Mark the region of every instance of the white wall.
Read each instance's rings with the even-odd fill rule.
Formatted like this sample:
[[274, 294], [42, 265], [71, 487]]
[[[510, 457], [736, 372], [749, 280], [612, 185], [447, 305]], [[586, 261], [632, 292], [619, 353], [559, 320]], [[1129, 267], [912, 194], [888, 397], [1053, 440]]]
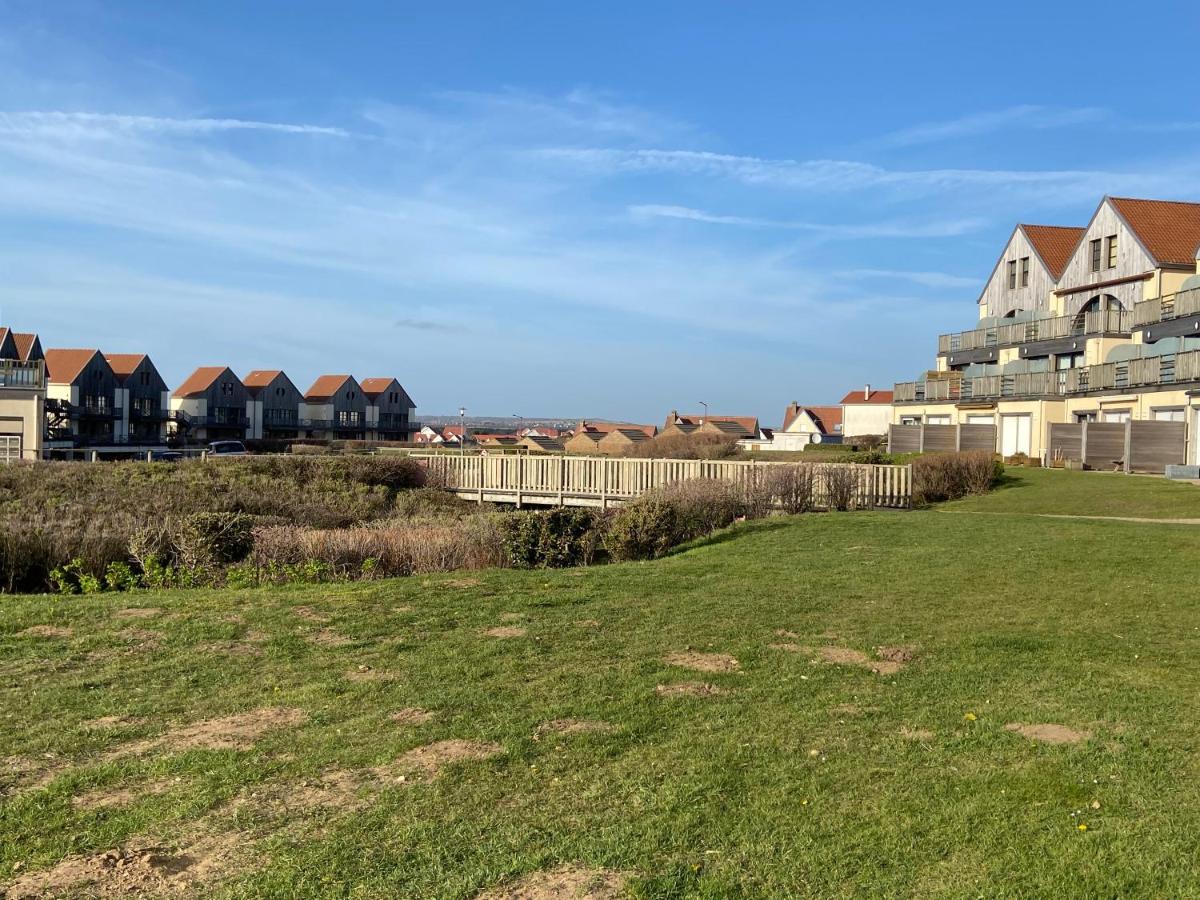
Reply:
[[887, 435], [889, 426], [892, 420], [893, 408], [890, 404], [845, 404], [843, 408], [843, 437], [848, 440], [852, 437], [870, 435]]

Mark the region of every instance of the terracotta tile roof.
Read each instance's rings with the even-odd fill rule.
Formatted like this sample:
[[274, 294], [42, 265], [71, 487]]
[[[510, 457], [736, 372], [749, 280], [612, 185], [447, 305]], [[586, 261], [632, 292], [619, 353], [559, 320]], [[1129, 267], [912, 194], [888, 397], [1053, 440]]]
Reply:
[[283, 374], [282, 370], [253, 370], [246, 375], [242, 380], [244, 386], [253, 394], [267, 387], [279, 376]]
[[592, 422], [583, 420], [576, 430], [576, 434], [582, 431], [606, 434], [616, 430], [635, 429], [643, 432], [649, 437], [654, 437], [657, 433], [657, 427], [653, 425], [647, 425], [627, 423], [599, 422]]
[[1194, 266], [1200, 243], [1200, 203], [1136, 199], [1111, 197], [1110, 201], [1158, 264]]
[[872, 390], [867, 398], [865, 389], [848, 392], [840, 401], [841, 405], [856, 404], [880, 404], [884, 405], [891, 404], [894, 398], [894, 391], [888, 390]]
[[173, 397], [183, 399], [192, 398], [202, 396], [222, 374], [230, 370], [225, 366], [198, 367], [174, 392]]
[[146, 358], [146, 354], [105, 354], [105, 358], [119, 380], [123, 382], [137, 369]]
[[360, 384], [363, 394], [370, 398], [377, 397], [389, 389], [393, 383], [397, 383], [396, 378], [384, 377], [377, 378], [367, 378], [362, 380]]
[[1082, 227], [1021, 224], [1020, 228], [1025, 234], [1030, 244], [1046, 266], [1055, 282], [1060, 278], [1086, 228]]
[[819, 407], [805, 407], [804, 410], [815, 420], [824, 433], [829, 434], [838, 433], [842, 424], [842, 416], [843, 412], [841, 406], [821, 406]]
[[100, 351], [93, 349], [67, 349], [53, 348], [45, 351], [48, 379], [51, 383], [60, 384], [68, 384], [73, 383], [83, 370]]
[[[40, 344], [37, 333], [21, 333], [13, 332], [12, 335], [17, 348], [19, 358], [23, 361], [29, 361], [32, 350], [35, 344]], [[0, 341], [2, 341], [2, 336], [0, 336]]]
[[0, 327], [0, 343], [1, 345], [10, 333], [10, 329], [7, 327]]
[[732, 416], [711, 414], [707, 416], [703, 414], [691, 414], [683, 415], [675, 414], [668, 418], [668, 424], [672, 424], [672, 418], [675, 424], [688, 424], [698, 426], [705, 422], [716, 424], [723, 423], [735, 423], [748, 433], [757, 435], [759, 426], [757, 417], [751, 416]]
[[316, 379], [304, 395], [306, 400], [316, 402], [329, 400], [349, 381], [353, 381], [353, 377], [349, 375], [323, 375]]

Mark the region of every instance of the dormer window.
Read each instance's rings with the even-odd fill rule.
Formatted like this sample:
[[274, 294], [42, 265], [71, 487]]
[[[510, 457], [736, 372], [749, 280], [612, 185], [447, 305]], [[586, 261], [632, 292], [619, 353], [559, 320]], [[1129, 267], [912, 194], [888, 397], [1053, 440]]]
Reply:
[[1012, 290], [1015, 289], [1017, 285], [1017, 260], [1010, 260], [1007, 264], [1008, 290]]
[[1117, 265], [1117, 256], [1118, 240], [1117, 235], [1112, 235], [1105, 238], [1106, 247], [1107, 269], [1115, 269]]
[[1102, 241], [1098, 239], [1090, 241], [1091, 267], [1091, 271], [1095, 273], [1101, 271], [1102, 253]]
[[1030, 273], [1030, 257], [1025, 257], [1020, 259], [1020, 283], [1021, 287], [1026, 287], [1029, 285]]

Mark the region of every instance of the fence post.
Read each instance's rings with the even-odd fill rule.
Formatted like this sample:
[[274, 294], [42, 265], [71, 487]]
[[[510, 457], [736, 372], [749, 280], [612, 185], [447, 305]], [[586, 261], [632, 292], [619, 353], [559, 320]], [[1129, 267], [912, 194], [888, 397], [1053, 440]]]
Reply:
[[524, 467], [525, 454], [517, 454], [517, 468], [515, 489], [516, 501], [516, 508], [521, 509], [521, 498], [524, 475]]
[[1131, 437], [1132, 431], [1132, 416], [1125, 424], [1124, 449], [1124, 470], [1125, 474], [1130, 474], [1132, 470], [1131, 465], [1131, 457], [1132, 441]]
[[1080, 453], [1081, 459], [1080, 461], [1082, 469], [1086, 469], [1088, 434], [1088, 423], [1086, 420], [1081, 423], [1081, 448]]
[[925, 433], [925, 425], [923, 421], [919, 426], [920, 429], [919, 434], [919, 452], [924, 453]]
[[607, 467], [608, 460], [605, 456], [600, 459], [601, 469], [601, 483], [600, 487], [601, 493], [601, 510], [607, 509], [607, 486], [608, 488]]
[[957, 452], [961, 451], [961, 447], [962, 425], [961, 423], [955, 426], [955, 451]]

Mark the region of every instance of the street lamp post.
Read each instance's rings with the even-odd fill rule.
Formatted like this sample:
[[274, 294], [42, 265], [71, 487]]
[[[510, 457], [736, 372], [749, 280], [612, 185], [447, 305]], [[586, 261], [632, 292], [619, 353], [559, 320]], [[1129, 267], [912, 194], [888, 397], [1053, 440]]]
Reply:
[[459, 412], [460, 418], [460, 456], [465, 456], [465, 443], [466, 433], [465, 420], [466, 408], [460, 406]]
[[702, 419], [700, 424], [704, 425], [707, 419], [708, 409], [708, 403], [704, 401], [699, 401], [704, 410]]

